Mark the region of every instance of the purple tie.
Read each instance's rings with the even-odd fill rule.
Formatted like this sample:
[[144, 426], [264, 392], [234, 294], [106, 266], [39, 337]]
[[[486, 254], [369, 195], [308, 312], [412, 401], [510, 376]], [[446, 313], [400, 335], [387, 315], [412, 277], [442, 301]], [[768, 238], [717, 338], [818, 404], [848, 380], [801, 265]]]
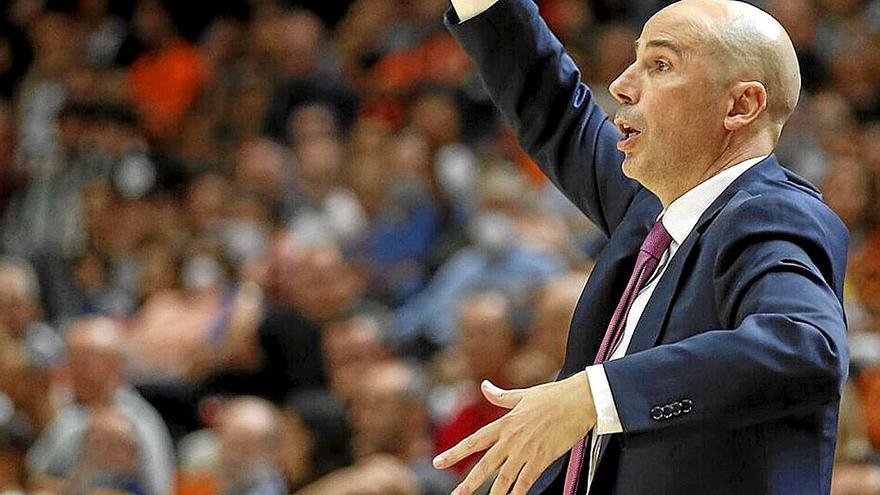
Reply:
[[[628, 313], [636, 297], [656, 269], [663, 254], [669, 246], [672, 239], [661, 222], [657, 221], [642, 243], [632, 274], [609, 323], [593, 364], [598, 364], [608, 360], [612, 354], [622, 338]], [[566, 475], [564, 487], [564, 495], [574, 495], [578, 485], [578, 481], [587, 448], [587, 436], [578, 442], [572, 449]]]

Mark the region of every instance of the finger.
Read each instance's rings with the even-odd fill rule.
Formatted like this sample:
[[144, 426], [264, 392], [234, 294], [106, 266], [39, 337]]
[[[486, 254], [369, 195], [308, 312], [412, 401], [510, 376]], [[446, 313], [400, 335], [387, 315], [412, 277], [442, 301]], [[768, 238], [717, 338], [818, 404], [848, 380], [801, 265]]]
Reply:
[[507, 495], [511, 487], [516, 480], [525, 462], [509, 458], [502, 466], [491, 488], [490, 495]]
[[481, 387], [483, 394], [489, 402], [496, 406], [511, 409], [520, 401], [525, 390], [519, 389], [504, 390], [494, 385], [489, 380], [485, 380], [481, 383]]
[[489, 448], [497, 441], [499, 424], [497, 420], [481, 428], [451, 448], [435, 457], [433, 460], [434, 467], [438, 469], [445, 469], [457, 463], [473, 454]]
[[521, 470], [514, 486], [509, 495], [527, 495], [530, 489], [542, 474], [543, 470], [535, 468], [534, 463], [526, 463]]
[[463, 481], [452, 493], [452, 495], [470, 495], [484, 484], [483, 483], [502, 465], [508, 455], [498, 443], [486, 452], [483, 456], [474, 466]]

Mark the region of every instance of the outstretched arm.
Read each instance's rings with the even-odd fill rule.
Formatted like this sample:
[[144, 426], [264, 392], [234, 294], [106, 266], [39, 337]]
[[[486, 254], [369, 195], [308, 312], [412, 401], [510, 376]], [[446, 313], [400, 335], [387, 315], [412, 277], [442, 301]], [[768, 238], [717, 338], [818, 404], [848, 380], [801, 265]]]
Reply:
[[457, 0], [445, 18], [448, 28], [474, 61], [493, 100], [516, 131], [520, 144], [535, 160], [550, 180], [602, 230], [609, 236], [614, 232], [640, 186], [634, 181], [625, 177], [621, 170], [623, 155], [615, 147], [620, 134], [607, 115], [595, 102], [591, 90], [580, 80], [580, 72], [574, 62], [540, 16], [536, 5], [529, 0]]

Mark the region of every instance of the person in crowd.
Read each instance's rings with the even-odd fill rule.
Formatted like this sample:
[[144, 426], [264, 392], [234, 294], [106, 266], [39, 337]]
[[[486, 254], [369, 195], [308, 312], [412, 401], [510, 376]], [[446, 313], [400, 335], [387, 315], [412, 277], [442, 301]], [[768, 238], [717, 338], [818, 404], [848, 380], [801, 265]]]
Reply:
[[175, 136], [184, 115], [192, 108], [205, 81], [207, 67], [205, 57], [198, 47], [189, 43], [179, 35], [168, 8], [169, 4], [162, 0], [139, 0], [135, 6], [132, 22], [133, 30], [145, 50], [136, 58], [128, 69], [127, 75], [133, 102], [142, 116], [144, 127], [148, 135], [155, 139], [167, 139]]
[[[344, 246], [350, 245], [361, 235], [365, 228], [366, 218], [362, 207], [354, 194], [343, 182], [344, 163], [347, 158], [342, 142], [332, 131], [328, 133], [308, 131], [316, 135], [298, 140], [292, 144], [292, 155], [295, 160], [295, 188], [287, 193], [293, 200], [287, 221], [289, 228], [294, 234], [303, 230], [318, 230], [326, 232], [336, 242]], [[299, 114], [311, 111], [315, 105], [294, 110], [294, 123], [300, 120]]]
[[326, 30], [321, 21], [315, 14], [303, 9], [295, 9], [282, 13], [272, 20], [271, 60], [273, 69], [278, 72], [279, 81], [273, 89], [263, 122], [263, 130], [266, 135], [279, 142], [286, 143], [291, 135], [291, 115], [293, 110], [303, 104], [318, 102], [331, 106], [339, 116], [341, 125], [345, 128], [349, 128], [357, 112], [357, 98], [339, 76], [334, 68], [332, 52], [328, 47]]
[[[511, 383], [506, 374], [507, 368], [514, 357], [518, 341], [513, 319], [513, 310], [510, 299], [498, 291], [477, 291], [463, 296], [459, 303], [457, 317], [458, 336], [453, 351], [453, 358], [461, 366], [459, 379], [465, 382], [457, 399], [458, 405], [438, 427], [436, 448], [439, 453], [453, 446], [473, 432], [500, 417], [504, 410], [483, 400], [478, 392], [480, 380], [488, 379], [506, 384]], [[454, 472], [459, 476], [464, 474], [477, 462], [479, 455], [461, 462]]]
[[276, 407], [263, 399], [243, 396], [231, 400], [223, 406], [216, 427], [219, 440], [219, 472], [221, 476], [221, 493], [228, 495], [283, 495], [287, 493], [287, 487], [279, 467], [279, 452], [281, 437], [281, 416]]
[[523, 343], [516, 356], [507, 367], [507, 376], [515, 387], [533, 386], [555, 377], [563, 364], [570, 323], [575, 306], [584, 286], [583, 274], [579, 272], [571, 272], [549, 281], [538, 291], [532, 304], [531, 324]]
[[[471, 220], [468, 231], [472, 242], [458, 250], [443, 263], [423, 289], [396, 310], [396, 329], [401, 340], [410, 341], [421, 339], [436, 347], [444, 347], [455, 341], [455, 308], [461, 295], [469, 291], [484, 288], [493, 288], [523, 296], [566, 268], [566, 261], [556, 252], [528, 243], [523, 237], [517, 226], [517, 213], [503, 206], [484, 209]], [[519, 204], [520, 200], [516, 198], [506, 198], [504, 204]]]
[[431, 425], [427, 402], [428, 385], [424, 376], [418, 369], [399, 361], [391, 360], [379, 364], [367, 371], [362, 377], [351, 401], [351, 412], [355, 455], [358, 460], [365, 460], [377, 455], [389, 455], [404, 465], [419, 486], [419, 493], [427, 495], [438, 495], [448, 493], [452, 487], [451, 481], [445, 473], [440, 473], [431, 467], [429, 461], [434, 448], [430, 432]]
[[354, 461], [353, 434], [351, 428], [348, 411], [343, 404], [330, 390], [317, 388], [293, 392], [285, 401], [282, 411], [283, 420], [282, 443], [280, 455], [280, 466], [289, 487], [295, 492], [330, 473], [353, 465]]
[[103, 407], [94, 410], [82, 440], [81, 449], [76, 464], [65, 483], [57, 483], [59, 488], [56, 493], [89, 494], [106, 490], [127, 493], [133, 495], [149, 495], [147, 482], [140, 467], [143, 463], [138, 447], [137, 433], [131, 421], [123, 414], [111, 407]]
[[213, 495], [283, 495], [288, 493], [284, 468], [290, 460], [282, 457], [288, 448], [297, 449], [296, 445], [285, 446], [285, 442], [300, 440], [296, 436], [288, 434], [284, 418], [277, 407], [264, 399], [252, 396], [240, 395], [222, 399], [215, 403], [206, 428], [191, 433], [182, 439], [179, 445], [181, 461], [180, 477], [182, 493], [209, 493]]
[[[362, 170], [377, 165], [382, 180], [376, 184], [378, 191], [367, 192], [361, 189], [362, 201], [375, 197], [377, 202], [369, 205], [367, 228], [353, 249], [353, 256], [371, 276], [369, 281], [371, 295], [394, 308], [424, 286], [430, 268], [431, 259], [441, 238], [442, 221], [436, 194], [432, 189], [431, 152], [424, 137], [415, 132], [404, 132], [390, 139], [387, 150], [381, 152], [380, 163], [360, 163], [355, 166]], [[364, 192], [370, 195], [364, 199]]]
[[63, 357], [64, 343], [56, 331], [41, 320], [40, 288], [36, 273], [26, 260], [0, 257], [0, 369], [0, 399], [6, 406], [0, 425], [0, 484], [7, 489], [22, 488], [24, 455], [35, 440], [53, 419], [56, 413], [51, 400], [53, 370]]
[[72, 401], [61, 409], [56, 418], [48, 425], [29, 451], [27, 457], [27, 469], [35, 490], [45, 489], [54, 493], [61, 493], [69, 487], [82, 460], [93, 462], [93, 458], [83, 455], [94, 438], [87, 441], [90, 425], [97, 424], [97, 430], [103, 430], [103, 420], [93, 423], [97, 411], [112, 409], [128, 421], [137, 452], [137, 471], [145, 495], [167, 495], [173, 491], [174, 454], [168, 430], [156, 410], [126, 383], [124, 337], [118, 323], [108, 319], [99, 317], [81, 319], [72, 324], [65, 334], [67, 349], [67, 370]]
[[349, 402], [355, 394], [365, 374], [380, 363], [393, 357], [391, 341], [389, 317], [378, 311], [366, 310], [354, 311], [328, 323], [324, 328], [321, 341], [325, 359], [330, 388], [336, 396], [345, 402]]

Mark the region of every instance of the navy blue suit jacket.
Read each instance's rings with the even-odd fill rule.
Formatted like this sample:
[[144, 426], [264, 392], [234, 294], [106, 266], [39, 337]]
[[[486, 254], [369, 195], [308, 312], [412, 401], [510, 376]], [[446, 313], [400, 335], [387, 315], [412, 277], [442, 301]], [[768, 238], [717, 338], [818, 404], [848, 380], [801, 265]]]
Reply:
[[[780, 166], [773, 154], [744, 173], [708, 208], [670, 263], [638, 323], [627, 356], [604, 365], [624, 431], [604, 442], [591, 494], [820, 494], [829, 492], [840, 391], [847, 374], [848, 356], [842, 295], [848, 240], [847, 230], [815, 188]], [[661, 209], [658, 198], [621, 173], [622, 154], [615, 149], [620, 135], [581, 80], [577, 67], [542, 20], [532, 0], [500, 0], [486, 12], [461, 24], [451, 9], [445, 19], [450, 30], [473, 59], [493, 99], [515, 129], [522, 144], [554, 184], [610, 238], [587, 283], [574, 314], [561, 378], [578, 372], [590, 364], [633, 267], [637, 250]], [[533, 492], [558, 493], [564, 457], [547, 470]]]

